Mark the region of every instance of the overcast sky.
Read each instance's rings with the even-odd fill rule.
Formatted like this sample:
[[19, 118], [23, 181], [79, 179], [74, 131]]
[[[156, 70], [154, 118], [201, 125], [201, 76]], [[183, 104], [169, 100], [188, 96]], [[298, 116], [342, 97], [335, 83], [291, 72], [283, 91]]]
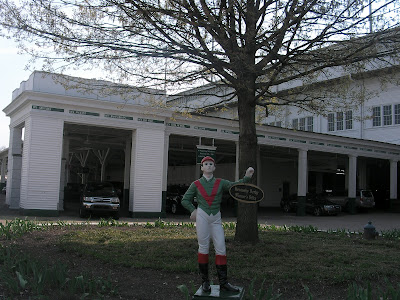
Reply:
[[[0, 64], [2, 71], [0, 74], [0, 149], [4, 147], [8, 148], [9, 144], [9, 130], [10, 118], [6, 116], [3, 110], [7, 105], [9, 105], [12, 99], [12, 92], [19, 87], [21, 82], [27, 80], [34, 70], [35, 68], [28, 70], [24, 70], [29, 60], [29, 56], [18, 54], [18, 48], [14, 42], [0, 37]], [[81, 73], [75, 71], [72, 75], [83, 77], [94, 78], [96, 73], [90, 73], [82, 71]], [[41, 65], [38, 63], [36, 70], [40, 70]]]
[[0, 65], [2, 70], [0, 73], [0, 135], [0, 148], [4, 147], [8, 148], [9, 142], [9, 128], [10, 118], [6, 116], [2, 110], [11, 102], [13, 89], [14, 90], [19, 87], [20, 82], [28, 79], [32, 71], [25, 71], [25, 66], [28, 61], [28, 57], [26, 56], [18, 55], [18, 50], [13, 42], [0, 37]]

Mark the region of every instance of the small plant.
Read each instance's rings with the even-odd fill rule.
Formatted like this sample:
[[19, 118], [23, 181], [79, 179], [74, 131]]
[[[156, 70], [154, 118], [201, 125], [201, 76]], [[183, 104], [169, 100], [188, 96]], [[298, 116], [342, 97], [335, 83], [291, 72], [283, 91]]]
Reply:
[[395, 229], [391, 230], [381, 231], [381, 236], [385, 238], [392, 239], [400, 239], [400, 230], [398, 229]]
[[193, 222], [187, 223], [183, 223], [183, 221], [181, 226], [185, 228], [195, 228], [195, 224]]
[[318, 228], [311, 225], [307, 226], [302, 226], [294, 225], [296, 226], [292, 226], [288, 227], [288, 230], [293, 232], [310, 233], [315, 233], [319, 231]]
[[310, 290], [307, 285], [302, 284], [304, 289], [306, 292], [308, 300], [312, 300], [313, 298], [311, 293]]
[[236, 229], [236, 223], [234, 222], [225, 222], [227, 223], [223, 223], [223, 228], [226, 229], [232, 230]]
[[0, 222], [0, 237], [2, 236], [7, 239], [11, 239], [19, 237], [28, 232], [31, 232], [35, 230], [42, 230], [43, 228], [44, 227], [40, 226], [34, 222], [26, 219], [22, 220], [18, 218], [15, 219], [10, 221], [6, 221], [4, 225]]
[[68, 273], [66, 265], [56, 263], [52, 267], [17, 251], [12, 251], [12, 249], [4, 247], [0, 247], [0, 277], [4, 286], [6, 291], [11, 295], [16, 295], [24, 291], [29, 291], [35, 295], [40, 296], [46, 294], [46, 290], [53, 288], [69, 293], [69, 295], [80, 295], [84, 298], [90, 295], [115, 294], [116, 291], [111, 280], [93, 279], [88, 276], [79, 275], [70, 279]]
[[185, 298], [183, 299], [188, 300], [192, 299], [191, 298], [190, 295], [189, 290], [186, 285], [180, 285], [176, 287], [184, 294]]
[[105, 219], [101, 218], [97, 226], [100, 227], [123, 227], [128, 226], [128, 223], [124, 222], [120, 222], [115, 220], [116, 219], [111, 218]]
[[166, 226], [170, 226], [170, 224], [167, 224], [159, 218], [159, 219], [155, 221], [154, 226], [155, 227], [161, 228], [165, 228]]
[[155, 226], [150, 222], [145, 222], [147, 223], [143, 226], [146, 228], [154, 228]]
[[369, 282], [367, 288], [364, 288], [360, 286], [356, 283], [354, 283], [350, 285], [348, 289], [348, 295], [347, 299], [350, 300], [370, 300], [372, 299], [372, 295], [371, 286]]
[[384, 300], [400, 300], [400, 284], [397, 285], [397, 288], [393, 287], [393, 286], [386, 278], [387, 291], [384, 292], [380, 291], [380, 295], [381, 295], [379, 299]]
[[275, 300], [280, 298], [282, 294], [273, 294], [273, 285], [272, 283], [266, 291], [263, 287], [265, 283], [266, 279], [264, 279], [259, 290], [255, 292], [255, 288], [254, 286], [256, 281], [255, 277], [251, 282], [249, 286], [247, 295], [248, 295], [247, 299], [252, 300]]

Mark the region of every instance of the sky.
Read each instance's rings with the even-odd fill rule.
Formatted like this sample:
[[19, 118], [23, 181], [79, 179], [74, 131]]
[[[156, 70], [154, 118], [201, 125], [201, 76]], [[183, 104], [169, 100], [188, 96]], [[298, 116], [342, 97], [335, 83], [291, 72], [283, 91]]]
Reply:
[[[12, 92], [19, 87], [22, 81], [26, 81], [35, 69], [40, 71], [40, 63], [28, 70], [26, 70], [26, 66], [28, 63], [30, 57], [27, 55], [18, 54], [19, 51], [16, 43], [10, 40], [0, 37], [0, 66], [2, 70], [0, 73], [0, 149], [9, 147], [9, 130], [10, 118], [5, 115], [3, 109], [11, 103], [12, 99]], [[85, 74], [84, 72], [77, 74], [75, 71], [74, 75], [92, 78], [96, 76], [95, 74]], [[64, 73], [68, 75], [68, 72]]]
[[9, 130], [10, 118], [6, 116], [3, 110], [12, 100], [12, 91], [18, 88], [21, 82], [28, 79], [32, 71], [24, 70], [29, 58], [28, 56], [18, 54], [18, 50], [15, 43], [9, 40], [0, 37], [0, 64], [2, 71], [0, 74], [0, 149], [4, 147], [8, 148], [9, 144]]

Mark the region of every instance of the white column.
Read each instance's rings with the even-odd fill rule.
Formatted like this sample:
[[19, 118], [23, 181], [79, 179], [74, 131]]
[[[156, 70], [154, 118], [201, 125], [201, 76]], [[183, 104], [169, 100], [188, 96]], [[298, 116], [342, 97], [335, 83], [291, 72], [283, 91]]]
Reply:
[[344, 174], [345, 178], [345, 189], [348, 190], [349, 190], [350, 175], [349, 173], [350, 167], [349, 160], [345, 161], [345, 167], [344, 171], [345, 175]]
[[[195, 173], [195, 180], [199, 179], [201, 175], [200, 176], [201, 171], [200, 173], [201, 169], [201, 165], [197, 163], [197, 149], [196, 152], [196, 158]], [[199, 137], [199, 141], [198, 145], [201, 145], [201, 137]]]
[[1, 183], [5, 183], [6, 168], [7, 162], [7, 158], [5, 157], [3, 157], [1, 163], [1, 181], [0, 181]]
[[169, 146], [169, 136], [171, 135], [166, 133], [165, 135], [164, 146], [164, 153], [163, 151], [164, 158], [163, 175], [163, 179], [162, 190], [165, 191], [167, 190], [168, 180], [168, 164]]
[[135, 173], [135, 167], [136, 147], [136, 130], [132, 132], [131, 144], [131, 148], [130, 155], [131, 155], [130, 160], [130, 170], [129, 178], [130, 176], [129, 191], [129, 212], [133, 211], [135, 195], [134, 187]]
[[393, 199], [397, 199], [397, 161], [395, 160], [390, 160], [390, 199], [395, 200]]
[[125, 208], [126, 206], [129, 202], [129, 193], [130, 185], [131, 177], [130, 179], [131, 161], [132, 140], [132, 137], [128, 138], [127, 137], [125, 148], [125, 155], [124, 172], [124, 176], [123, 199], [120, 199], [122, 208]]
[[348, 197], [351, 198], [355, 198], [356, 196], [356, 185], [357, 165], [357, 156], [353, 155], [349, 155], [349, 160], [348, 167], [349, 165], [348, 178]]
[[63, 146], [61, 162], [60, 181], [60, 190], [59, 197], [58, 210], [64, 210], [64, 189], [67, 184], [67, 180], [68, 176], [67, 176], [69, 160], [69, 139], [68, 137], [64, 137], [63, 142]]
[[165, 216], [166, 210], [166, 200], [168, 181], [168, 165], [169, 145], [169, 140], [170, 134], [166, 133], [165, 132], [164, 149], [164, 163], [163, 167], [162, 192], [162, 209], [163, 217]]
[[299, 153], [298, 158], [298, 184], [297, 195], [300, 196], [306, 196], [307, 188], [307, 178], [308, 174], [307, 169], [308, 168], [307, 163], [307, 150], [303, 149], [298, 149]]
[[20, 205], [20, 192], [21, 182], [22, 160], [22, 128], [12, 127], [10, 129], [10, 137], [8, 157], [8, 175], [6, 195], [6, 204], [8, 204], [11, 209], [19, 209]]
[[162, 211], [162, 197], [163, 179], [164, 159], [165, 133], [164, 128], [137, 128], [133, 138], [132, 148], [135, 150], [132, 152], [131, 179], [130, 210], [132, 208], [133, 216], [146, 215], [159, 215]]
[[297, 210], [296, 214], [299, 216], [303, 216], [306, 214], [305, 209], [306, 203], [306, 199], [308, 176], [307, 154], [307, 150], [305, 149], [298, 149], [299, 153], [298, 158], [298, 181], [297, 204]]
[[47, 214], [58, 215], [58, 208], [60, 189], [61, 166], [63, 135], [63, 129], [64, 123], [62, 119], [35, 115], [32, 115], [25, 120], [25, 130], [22, 168], [21, 185], [20, 208], [30, 214], [31, 212], [38, 215]]

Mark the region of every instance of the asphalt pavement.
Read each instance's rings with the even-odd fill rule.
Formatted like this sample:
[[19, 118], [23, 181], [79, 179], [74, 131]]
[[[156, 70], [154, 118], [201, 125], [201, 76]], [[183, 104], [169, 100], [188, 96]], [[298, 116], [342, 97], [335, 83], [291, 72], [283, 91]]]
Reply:
[[[322, 230], [346, 230], [354, 232], [363, 232], [365, 226], [370, 220], [378, 232], [396, 229], [400, 230], [400, 213], [387, 212], [382, 210], [371, 210], [367, 212], [363, 212], [353, 215], [343, 212], [335, 216], [316, 216], [310, 215], [302, 216], [298, 216], [294, 213], [285, 213], [278, 208], [260, 208], [258, 214], [258, 223], [263, 225], [288, 226], [312, 226]], [[85, 220], [79, 218], [78, 209], [75, 203], [68, 206], [66, 210], [60, 212], [59, 216], [55, 217], [47, 217], [25, 216], [21, 215], [19, 210], [11, 210], [5, 203], [5, 195], [0, 193], [0, 222], [4, 224], [8, 220], [12, 220], [18, 218], [42, 221], [51, 221], [55, 222], [59, 220], [65, 222], [81, 222]], [[162, 220], [166, 222], [190, 222], [189, 217], [186, 213], [177, 215], [168, 214]], [[159, 218], [132, 218], [123, 214], [118, 221], [131, 223], [154, 222]], [[231, 211], [224, 209], [222, 212], [222, 218], [223, 222], [235, 222], [236, 220]], [[101, 217], [93, 217], [90, 221], [95, 223], [99, 221]]]

